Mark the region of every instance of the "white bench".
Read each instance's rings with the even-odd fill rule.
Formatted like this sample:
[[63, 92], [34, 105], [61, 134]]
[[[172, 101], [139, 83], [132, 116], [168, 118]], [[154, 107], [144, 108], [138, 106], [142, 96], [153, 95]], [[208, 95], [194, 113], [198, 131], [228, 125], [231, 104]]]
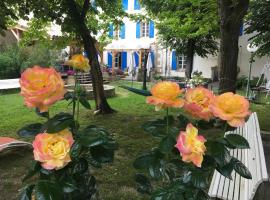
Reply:
[[231, 132], [226, 132], [229, 133], [239, 134], [247, 139], [250, 145], [250, 149], [238, 149], [230, 150], [230, 154], [240, 160], [250, 171], [252, 175], [252, 179], [246, 179], [242, 177], [233, 171], [232, 174], [232, 180], [225, 177], [215, 170], [210, 187], [208, 193], [210, 197], [223, 199], [226, 200], [251, 200], [253, 199], [258, 187], [261, 183], [265, 181], [269, 181], [266, 166], [264, 153], [263, 146], [261, 138], [259, 125], [257, 115], [256, 113], [253, 113], [243, 127], [241, 127]]

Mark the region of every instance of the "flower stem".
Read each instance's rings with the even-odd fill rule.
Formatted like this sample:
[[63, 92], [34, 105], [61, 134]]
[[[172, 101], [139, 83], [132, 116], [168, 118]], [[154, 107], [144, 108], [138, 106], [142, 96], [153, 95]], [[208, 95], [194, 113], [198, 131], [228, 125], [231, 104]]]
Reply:
[[169, 115], [169, 108], [166, 108], [166, 132], [168, 135], [169, 129], [169, 117], [168, 119]]
[[75, 101], [77, 94], [76, 95], [77, 91], [77, 71], [75, 71], [75, 77], [74, 75], [75, 81], [74, 89], [73, 98], [73, 110], [72, 114], [74, 119], [75, 119], [75, 115], [76, 105], [76, 99]]

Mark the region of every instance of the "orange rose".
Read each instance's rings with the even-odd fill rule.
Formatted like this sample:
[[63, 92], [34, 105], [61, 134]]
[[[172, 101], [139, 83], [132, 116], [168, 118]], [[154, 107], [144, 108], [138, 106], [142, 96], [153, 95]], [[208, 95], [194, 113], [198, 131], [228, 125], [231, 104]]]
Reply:
[[184, 105], [184, 101], [183, 100], [179, 98], [179, 96], [182, 92], [182, 91], [177, 83], [167, 81], [163, 81], [158, 83], [152, 87], [151, 92], [152, 96], [148, 97], [147, 98], [147, 103], [150, 104], [155, 105], [157, 110], [170, 107], [176, 107], [178, 108], [183, 106]]
[[184, 162], [191, 162], [198, 167], [202, 167], [201, 166], [203, 159], [203, 155], [205, 154], [206, 148], [204, 144], [206, 141], [204, 137], [200, 135], [198, 135], [198, 129], [193, 126], [192, 124], [188, 124], [186, 128], [186, 132], [181, 131], [179, 137], [178, 135], [177, 143], [175, 146], [179, 151], [181, 155]]
[[21, 94], [24, 98], [24, 101], [27, 107], [32, 108], [39, 108], [40, 112], [44, 112], [48, 111], [48, 107], [56, 102], [61, 99], [62, 99], [65, 93], [64, 87], [64, 83], [62, 79], [60, 74], [56, 72], [55, 68], [42, 68], [38, 66], [34, 66], [33, 68], [29, 68], [24, 71], [21, 76], [20, 82], [21, 90]]
[[35, 160], [41, 162], [42, 167], [49, 170], [56, 169], [60, 169], [66, 166], [71, 160], [69, 153], [71, 147], [74, 142], [72, 135], [72, 133], [67, 129], [64, 130], [58, 133], [51, 134], [45, 133], [41, 133], [37, 135], [36, 136], [34, 141], [33, 142], [33, 146], [34, 150], [33, 151]]
[[193, 117], [206, 120], [209, 121], [212, 116], [213, 116], [211, 111], [209, 107], [214, 97], [213, 93], [209, 90], [205, 88], [202, 87], [198, 87], [193, 89], [192, 88], [188, 89], [188, 90], [185, 95], [185, 100], [184, 109], [192, 115]]
[[235, 127], [242, 126], [245, 122], [245, 118], [250, 115], [249, 106], [249, 102], [244, 97], [237, 94], [234, 94], [230, 92], [226, 92], [228, 93], [225, 93], [215, 97], [210, 107], [212, 111], [214, 116], [218, 117], [223, 120], [227, 121], [227, 122], [230, 126]]
[[67, 61], [66, 64], [72, 66], [74, 68], [87, 72], [89, 72], [90, 68], [89, 61], [86, 57], [80, 54], [75, 54], [77, 55], [72, 56], [71, 60]]

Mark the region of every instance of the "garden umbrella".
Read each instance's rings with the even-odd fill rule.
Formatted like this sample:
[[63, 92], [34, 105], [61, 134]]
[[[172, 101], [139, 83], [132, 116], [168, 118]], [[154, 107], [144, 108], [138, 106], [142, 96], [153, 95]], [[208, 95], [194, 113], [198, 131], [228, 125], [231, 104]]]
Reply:
[[151, 69], [152, 67], [153, 69], [153, 65], [151, 57], [151, 52], [149, 52], [148, 55], [147, 63], [146, 67], [147, 71], [147, 75], [149, 78]]

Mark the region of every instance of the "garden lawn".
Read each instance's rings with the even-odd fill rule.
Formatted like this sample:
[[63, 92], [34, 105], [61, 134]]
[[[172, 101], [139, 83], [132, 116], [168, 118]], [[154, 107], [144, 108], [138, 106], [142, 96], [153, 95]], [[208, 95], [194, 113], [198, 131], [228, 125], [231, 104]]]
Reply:
[[[134, 178], [136, 172], [133, 168], [132, 164], [138, 153], [145, 151], [151, 148], [156, 141], [149, 135], [141, 130], [140, 125], [147, 120], [162, 116], [165, 112], [155, 112], [154, 107], [146, 104], [144, 97], [131, 93], [123, 89], [116, 87], [117, 96], [113, 98], [109, 99], [109, 104], [118, 112], [113, 114], [102, 116], [94, 116], [91, 111], [82, 108], [80, 119], [81, 126], [84, 127], [93, 124], [104, 127], [112, 133], [119, 145], [119, 149], [116, 153], [114, 163], [110, 165], [104, 165], [102, 169], [92, 171], [97, 178], [101, 199], [108, 200], [145, 200], [149, 197], [137, 193]], [[0, 184], [1, 200], [9, 200], [18, 199], [19, 190], [23, 185], [20, 180], [26, 172], [27, 167], [31, 166], [32, 155], [31, 151], [22, 150], [0, 155]], [[19, 138], [16, 133], [22, 126], [44, 120], [36, 115], [34, 110], [30, 110], [23, 106], [23, 99], [17, 92], [10, 94], [0, 95], [0, 136], [6, 136]], [[252, 105], [252, 110], [258, 112], [260, 123], [262, 129], [270, 131], [269, 116], [270, 105]], [[67, 109], [71, 112], [71, 107], [68, 107], [66, 101], [61, 101], [54, 105], [50, 111], [52, 115]], [[116, 86], [121, 84], [132, 85], [130, 83], [119, 81], [112, 84]], [[32, 141], [33, 137], [23, 140]], [[142, 84], [135, 83], [136, 88]], [[174, 109], [173, 114], [179, 112]], [[208, 131], [208, 135], [214, 133]], [[90, 102], [93, 106], [93, 101]]]

